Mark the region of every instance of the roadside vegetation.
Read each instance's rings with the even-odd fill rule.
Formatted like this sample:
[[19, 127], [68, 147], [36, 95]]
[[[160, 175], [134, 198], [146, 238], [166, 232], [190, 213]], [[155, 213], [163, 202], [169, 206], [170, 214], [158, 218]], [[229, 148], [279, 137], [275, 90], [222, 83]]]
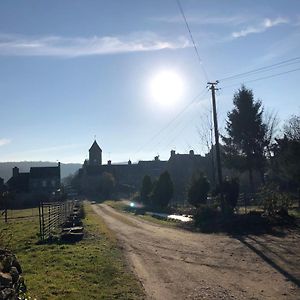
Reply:
[[[104, 203], [117, 210], [120, 211], [128, 213], [132, 215], [140, 218], [144, 220], [152, 222], [159, 225], [171, 226], [174, 227], [179, 226], [179, 223], [172, 220], [168, 220], [164, 217], [160, 217], [160, 216], [149, 213], [149, 212], [146, 207], [140, 206], [140, 204], [136, 202], [132, 202], [128, 200], [108, 200], [104, 202]], [[134, 206], [131, 206], [130, 203], [134, 203]]]
[[284, 122], [280, 129], [276, 113], [267, 111], [263, 104], [262, 100], [255, 99], [253, 91], [243, 85], [233, 94], [232, 109], [228, 112], [225, 127], [220, 129], [221, 135], [220, 151], [223, 171], [220, 178], [217, 166], [216, 149], [211, 134], [210, 127], [205, 134], [208, 151], [202, 164], [196, 164], [196, 160], [190, 160], [194, 155], [194, 151], [190, 153], [189, 164], [182, 177], [179, 170], [175, 171], [170, 167], [158, 176], [151, 176], [145, 174], [138, 192], [136, 185], [128, 186], [121, 186], [111, 178], [92, 184], [96, 188], [95, 195], [102, 199], [114, 199], [127, 198], [137, 204], [132, 207], [123, 201], [109, 202], [110, 206], [162, 224], [166, 220], [157, 220], [160, 216], [154, 218], [144, 212], [167, 213], [174, 213], [186, 215], [193, 215], [193, 225], [196, 230], [216, 232], [222, 231], [234, 233], [264, 232], [270, 230], [275, 226], [297, 227], [299, 223], [300, 199], [300, 115], [293, 115]]
[[120, 250], [117, 245], [115, 236], [106, 226], [99, 216], [94, 213], [89, 204], [84, 204], [86, 215], [84, 219], [85, 236], [82, 241], [72, 244], [57, 243], [42, 244], [38, 243], [39, 224], [37, 214], [37, 209], [21, 210], [14, 212], [16, 219], [12, 219], [6, 224], [1, 220], [0, 226], [1, 238], [1, 247], [6, 247], [12, 250], [17, 257], [23, 269], [23, 273], [28, 290], [28, 295], [33, 299], [109, 299], [143, 299], [143, 291], [139, 282], [128, 268]]

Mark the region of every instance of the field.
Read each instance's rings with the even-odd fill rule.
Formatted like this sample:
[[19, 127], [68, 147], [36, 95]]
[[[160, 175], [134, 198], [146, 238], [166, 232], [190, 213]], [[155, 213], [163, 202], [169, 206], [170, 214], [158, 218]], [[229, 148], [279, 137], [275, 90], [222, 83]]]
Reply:
[[22, 210], [10, 212], [8, 225], [1, 219], [0, 230], [2, 237], [1, 244], [11, 249], [16, 255], [23, 269], [23, 273], [28, 290], [28, 294], [33, 298], [40, 299], [143, 299], [142, 287], [129, 268], [117, 244], [115, 235], [107, 228], [102, 219], [95, 215], [89, 204], [85, 204], [86, 217], [84, 219], [85, 236], [83, 240], [74, 244], [53, 243], [49, 244], [38, 244], [38, 234], [39, 227], [37, 209]]

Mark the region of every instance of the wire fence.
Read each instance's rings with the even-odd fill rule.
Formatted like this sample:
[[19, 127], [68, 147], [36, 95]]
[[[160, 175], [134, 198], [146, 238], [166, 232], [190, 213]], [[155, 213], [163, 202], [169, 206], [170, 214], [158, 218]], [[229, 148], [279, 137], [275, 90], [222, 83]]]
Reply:
[[69, 216], [73, 213], [74, 209], [74, 200], [70, 200], [62, 202], [41, 202], [39, 206], [39, 215], [40, 235], [40, 239], [43, 241], [49, 239], [54, 236], [60, 233], [62, 225], [66, 222]]

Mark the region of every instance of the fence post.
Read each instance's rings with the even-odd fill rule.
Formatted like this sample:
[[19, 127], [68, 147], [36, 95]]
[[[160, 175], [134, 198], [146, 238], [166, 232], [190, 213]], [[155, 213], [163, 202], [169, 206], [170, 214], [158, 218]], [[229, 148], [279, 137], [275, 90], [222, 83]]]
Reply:
[[245, 214], [247, 214], [247, 196], [246, 198], [245, 193], [243, 193], [244, 203]]
[[42, 240], [44, 240], [44, 236], [45, 234], [44, 229], [45, 231], [44, 215], [44, 205], [42, 201], [41, 200], [41, 204], [42, 216]]
[[42, 237], [42, 229], [41, 216], [42, 218], [41, 213], [41, 200], [39, 203], [39, 208], [38, 206], [39, 210], [39, 223], [40, 233], [40, 237]]

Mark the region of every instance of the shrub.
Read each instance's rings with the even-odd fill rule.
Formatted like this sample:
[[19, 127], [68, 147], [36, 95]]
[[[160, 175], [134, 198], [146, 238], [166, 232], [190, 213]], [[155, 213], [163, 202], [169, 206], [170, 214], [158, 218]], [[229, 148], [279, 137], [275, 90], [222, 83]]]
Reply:
[[102, 195], [107, 198], [111, 196], [115, 188], [115, 184], [116, 185], [114, 176], [111, 173], [105, 172], [101, 175], [99, 186], [99, 190]]
[[147, 176], [144, 176], [140, 193], [140, 197], [141, 201], [144, 205], [150, 205], [150, 194], [152, 190], [152, 182], [150, 176], [146, 175]]
[[209, 231], [214, 231], [217, 226], [217, 224], [220, 219], [220, 213], [217, 209], [207, 206], [200, 206], [202, 207], [198, 208], [194, 216], [194, 223], [196, 227], [201, 229], [202, 231], [211, 232]]
[[287, 193], [281, 192], [279, 190], [274, 184], [270, 184], [262, 188], [260, 193], [262, 198], [262, 202], [264, 211], [268, 216], [274, 216], [277, 214], [279, 214], [283, 216], [286, 215], [287, 217], [289, 208], [292, 204], [292, 201]]
[[226, 179], [223, 183], [223, 192], [225, 204], [228, 209], [232, 212], [234, 211], [232, 210], [236, 207], [239, 195], [239, 183], [237, 178], [234, 178], [230, 180]]
[[198, 178], [193, 179], [192, 183], [188, 192], [188, 200], [190, 204], [196, 207], [198, 207], [202, 204], [206, 204], [207, 200], [207, 196], [210, 188], [210, 185], [206, 177], [201, 174]]
[[151, 193], [152, 204], [156, 207], [161, 208], [166, 208], [168, 205], [170, 201], [173, 196], [173, 184], [169, 174], [166, 170], [160, 176], [158, 180], [158, 181], [153, 184], [153, 189]]

